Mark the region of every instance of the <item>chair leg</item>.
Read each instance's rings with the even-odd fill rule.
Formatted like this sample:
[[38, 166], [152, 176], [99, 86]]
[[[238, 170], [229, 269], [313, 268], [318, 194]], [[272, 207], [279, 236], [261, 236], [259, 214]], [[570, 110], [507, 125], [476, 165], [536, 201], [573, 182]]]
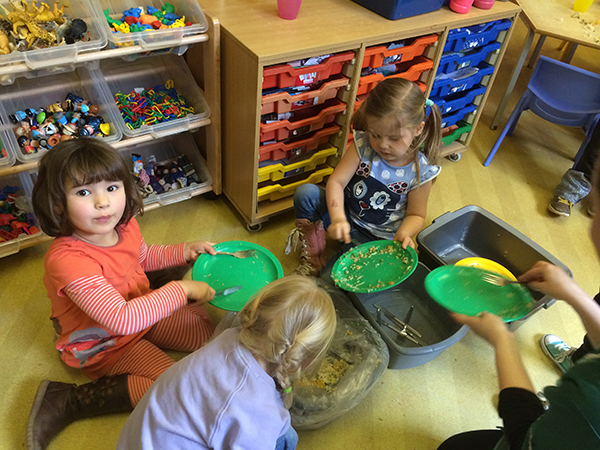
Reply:
[[[515, 116], [510, 124], [510, 126], [507, 131], [506, 135], [511, 137], [523, 111], [524, 112], [530, 108], [527, 107], [522, 105], [519, 109], [515, 108], [515, 112], [517, 112], [516, 116]], [[508, 126], [508, 121], [507, 124]]]
[[505, 126], [502, 130], [495, 143], [484, 162], [484, 166], [486, 167], [490, 165], [503, 140], [506, 136], [509, 131], [512, 133], [517, 122], [529, 97], [527, 90], [521, 97], [515, 108], [511, 114]]

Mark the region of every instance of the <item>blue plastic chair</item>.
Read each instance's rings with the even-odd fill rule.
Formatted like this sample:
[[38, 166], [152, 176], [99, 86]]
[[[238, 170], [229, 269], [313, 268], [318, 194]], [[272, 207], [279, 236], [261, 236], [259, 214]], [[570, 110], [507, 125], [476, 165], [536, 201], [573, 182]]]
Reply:
[[541, 55], [539, 60], [533, 72], [526, 91], [521, 97], [485, 161], [484, 166], [488, 166], [494, 157], [506, 135], [511, 135], [523, 111], [530, 110], [541, 118], [556, 124], [574, 127], [582, 127], [586, 133], [585, 138], [575, 157], [575, 164], [579, 161], [595, 127], [600, 118], [600, 75], [582, 69]]

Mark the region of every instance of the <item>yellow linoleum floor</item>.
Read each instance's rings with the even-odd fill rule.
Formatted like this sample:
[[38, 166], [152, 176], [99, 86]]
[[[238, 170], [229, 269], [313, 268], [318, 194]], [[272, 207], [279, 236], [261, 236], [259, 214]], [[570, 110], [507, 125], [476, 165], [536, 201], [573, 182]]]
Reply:
[[[482, 162], [499, 132], [488, 129], [496, 106], [518, 56], [526, 28], [519, 23], [472, 144], [458, 163], [442, 160], [443, 171], [432, 191], [427, 221], [470, 204], [479, 205], [515, 227], [561, 260], [573, 271], [575, 278], [591, 296], [598, 291], [600, 267], [588, 235], [590, 220], [583, 205], [577, 205], [569, 219], [553, 217], [546, 210], [547, 203], [562, 174], [572, 165], [572, 159], [583, 138], [582, 131], [550, 125], [529, 113], [524, 114], [513, 136], [506, 139], [491, 166], [484, 169]], [[341, 449], [396, 450], [433, 449], [448, 436], [463, 431], [500, 425], [495, 408], [497, 385], [491, 348], [470, 332], [458, 343], [427, 364], [408, 370], [387, 370], [379, 382], [360, 405], [324, 428], [300, 433], [299, 450]], [[42, 283], [44, 254], [49, 244], [43, 244], [0, 260], [0, 381], [0, 450], [24, 449], [26, 421], [38, 384], [44, 379], [81, 383], [87, 381], [83, 375], [63, 365], [53, 348], [53, 330], [49, 320], [50, 308]], [[293, 215], [289, 213], [273, 218], [257, 233], [249, 233], [225, 197], [213, 201], [197, 198], [149, 212], [138, 220], [148, 243], [175, 243], [188, 240], [203, 239], [216, 242], [228, 240], [248, 240], [269, 248], [281, 261], [287, 274], [296, 266], [297, 256], [283, 254], [285, 239], [293, 224]], [[574, 313], [563, 304], [558, 303], [533, 316], [516, 331], [523, 357], [537, 388], [554, 383], [559, 374], [538, 348], [538, 340], [545, 333], [556, 333], [574, 345], [580, 345], [584, 330]], [[81, 421], [70, 426], [51, 444], [50, 450], [102, 450], [113, 449], [127, 414]], [[573, 63], [600, 73], [600, 59], [597, 52], [579, 48]], [[523, 90], [531, 69], [525, 69], [504, 118], [506, 118]], [[548, 38], [542, 54], [558, 58], [557, 41]]]

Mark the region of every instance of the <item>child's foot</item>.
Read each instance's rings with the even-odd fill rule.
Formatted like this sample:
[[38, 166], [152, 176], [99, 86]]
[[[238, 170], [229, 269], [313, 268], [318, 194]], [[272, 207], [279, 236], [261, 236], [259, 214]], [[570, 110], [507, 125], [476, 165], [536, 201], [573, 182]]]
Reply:
[[571, 356], [574, 350], [560, 338], [553, 334], [545, 334], [540, 341], [540, 345], [543, 351], [559, 369], [563, 374], [573, 366], [573, 362]]
[[557, 215], [561, 215], [567, 217], [571, 216], [571, 210], [573, 203], [567, 200], [557, 196], [554, 196], [550, 203], [548, 205], [548, 210], [553, 213]]

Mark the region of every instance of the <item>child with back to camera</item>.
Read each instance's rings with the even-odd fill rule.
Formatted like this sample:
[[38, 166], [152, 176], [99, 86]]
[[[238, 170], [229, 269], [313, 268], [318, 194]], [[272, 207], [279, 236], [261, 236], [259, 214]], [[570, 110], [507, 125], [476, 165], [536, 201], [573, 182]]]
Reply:
[[[469, 325], [473, 331], [491, 344], [494, 350], [499, 387], [498, 412], [503, 421], [503, 429], [474, 430], [451, 436], [439, 446], [437, 450], [458, 450], [467, 449], [490, 450], [527, 450], [531, 449], [550, 450], [595, 450], [600, 448], [600, 305], [593, 299], [561, 268], [544, 261], [539, 261], [530, 270], [518, 277], [520, 281], [527, 282], [530, 287], [568, 304], [578, 315], [587, 333], [588, 353], [579, 357], [564, 373], [556, 386], [545, 387], [544, 394], [550, 404], [546, 412], [538, 397], [521, 358], [516, 339], [501, 318], [491, 313], [483, 313], [476, 317], [453, 314], [454, 319], [461, 323]], [[592, 183], [592, 204], [596, 211], [600, 211], [600, 160], [596, 160]], [[590, 232], [596, 255], [600, 257], [600, 214], [595, 214]]]
[[33, 191], [34, 211], [44, 232], [55, 238], [46, 254], [44, 283], [52, 305], [51, 319], [55, 329], [55, 345], [63, 361], [69, 366], [81, 369], [93, 381], [82, 386], [45, 380], [39, 386], [30, 415], [27, 431], [28, 450], [44, 450], [53, 437], [72, 421], [101, 414], [131, 411], [158, 376], [175, 362], [162, 349], [194, 351], [207, 341], [214, 329], [208, 314], [201, 305], [214, 297], [215, 291], [205, 283], [189, 280], [171, 281], [152, 291], [146, 273], [170, 267], [187, 265], [203, 252], [215, 254], [212, 244], [202, 241], [160, 246], [145, 243], [134, 215], [142, 212], [141, 198], [125, 159], [115, 150], [94, 137], [61, 142], [41, 158], [38, 178]]
[[[399, 240], [404, 247], [414, 247], [413, 236], [423, 227], [432, 182], [442, 169], [436, 165], [441, 139], [441, 114], [439, 108], [426, 98], [416, 83], [400, 78], [388, 78], [379, 83], [372, 91], [353, 117], [354, 141], [346, 151], [327, 182], [326, 189], [310, 184], [300, 186], [294, 193], [294, 205], [296, 216], [295, 228], [288, 237], [286, 255], [300, 239], [302, 246], [301, 264], [295, 271], [300, 274], [317, 276], [326, 262], [325, 249], [326, 245], [325, 230], [335, 239], [348, 244], [352, 241], [362, 243], [380, 239]], [[427, 105], [431, 112], [426, 116]]]
[[239, 313], [239, 327], [227, 329], [202, 348], [173, 365], [153, 384], [126, 422], [117, 445], [117, 450], [133, 450], [165, 448], [181, 450], [194, 449], [293, 450], [298, 442], [297, 434], [290, 425], [290, 415], [287, 409], [292, 405], [293, 383], [308, 371], [318, 368], [334, 336], [336, 325], [336, 312], [330, 297], [313, 279], [297, 275], [291, 275], [272, 282], [261, 290]]

